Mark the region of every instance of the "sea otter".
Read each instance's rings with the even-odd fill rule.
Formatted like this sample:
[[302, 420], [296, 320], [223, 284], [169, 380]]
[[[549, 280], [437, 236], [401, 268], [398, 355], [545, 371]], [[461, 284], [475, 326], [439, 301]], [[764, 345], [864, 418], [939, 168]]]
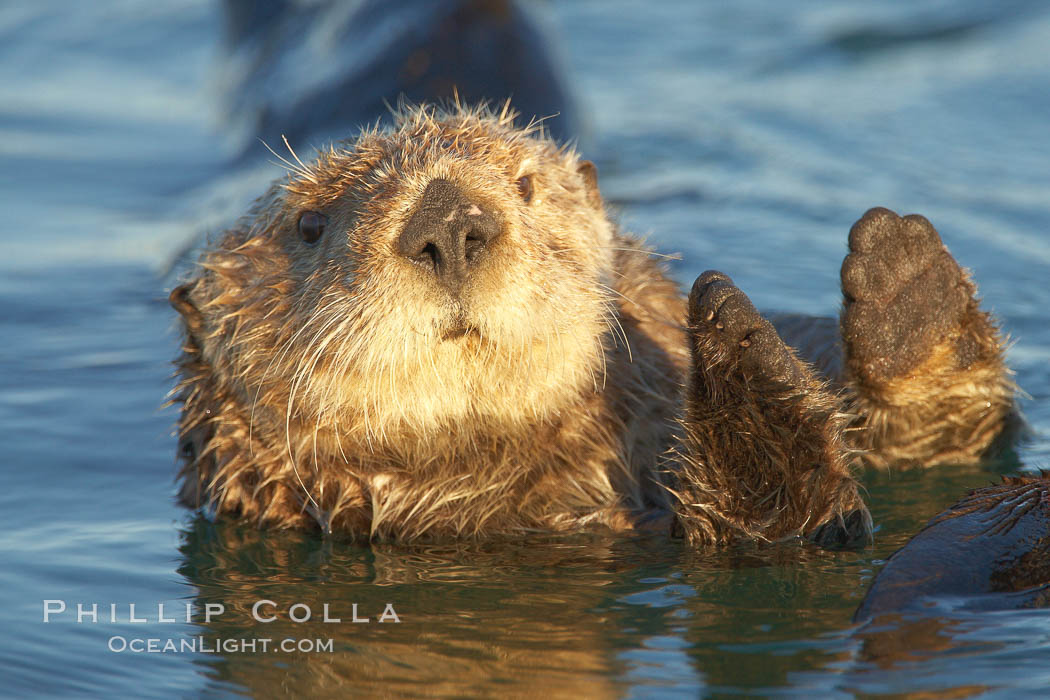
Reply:
[[693, 545], [803, 537], [828, 546], [866, 540], [872, 524], [850, 469], [858, 461], [879, 465], [977, 461], [1008, 425], [1014, 404], [997, 327], [976, 300], [975, 288], [925, 219], [873, 208], [852, 228], [842, 274], [844, 304], [840, 320], [761, 316], [729, 276], [712, 270], [699, 276], [686, 299], [654, 253], [614, 225], [603, 203], [594, 166], [532, 126], [520, 127], [508, 105], [499, 111], [457, 105], [403, 107], [390, 127], [375, 127], [304, 162], [289, 154], [288, 171], [237, 225], [207, 247], [192, 278], [170, 294], [186, 328], [174, 399], [182, 405], [179, 433], [183, 458], [181, 500], [265, 526], [322, 528], [364, 540], [478, 536], [591, 529], [654, 529], [683, 535]]
[[888, 612], [916, 610], [949, 597], [966, 608], [984, 610], [1050, 606], [1050, 473], [1037, 476], [1003, 477], [1003, 483], [975, 490], [929, 522], [924, 529], [889, 559], [856, 612], [855, 620], [860, 621]]
[[351, 3], [334, 0], [222, 0], [224, 35], [218, 72], [221, 76], [224, 126], [245, 160], [259, 155], [259, 140], [277, 144], [285, 136], [293, 143], [321, 143], [345, 137], [348, 129], [390, 118], [389, 106], [402, 98], [419, 103], [451, 99], [455, 96], [468, 103], [512, 97], [518, 111], [543, 118], [546, 129], [560, 140], [582, 137], [581, 119], [559, 55], [557, 34], [538, 3], [515, 0], [357, 0]]

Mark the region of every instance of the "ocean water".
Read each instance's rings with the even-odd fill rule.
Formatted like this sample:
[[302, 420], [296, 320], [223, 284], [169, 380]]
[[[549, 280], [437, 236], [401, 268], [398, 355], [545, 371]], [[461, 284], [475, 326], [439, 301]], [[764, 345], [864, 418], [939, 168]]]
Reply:
[[[684, 285], [708, 267], [727, 271], [761, 308], [834, 315], [839, 304], [838, 273], [850, 224], [874, 204], [927, 215], [974, 278], [1013, 342], [1008, 354], [1034, 434], [1007, 466], [863, 475], [878, 530], [872, 547], [836, 553], [793, 545], [696, 552], [661, 538], [565, 537], [437, 546], [356, 548], [333, 540], [204, 521], [174, 503], [174, 411], [162, 407], [178, 342], [166, 296], [169, 265], [190, 242], [226, 223], [281, 172], [239, 132], [225, 103], [231, 86], [218, 7], [198, 0], [154, 4], [104, 0], [90, 3], [6, 4], [0, 8], [0, 431], [5, 451], [0, 470], [0, 695], [15, 697], [320, 697], [329, 696], [688, 697], [734, 694], [832, 696], [922, 693], [929, 697], [1040, 697], [1050, 688], [1050, 612], [966, 613], [946, 603], [925, 613], [854, 626], [850, 615], [887, 556], [967, 489], [990, 483], [1004, 470], [1050, 467], [1050, 166], [1050, 5], [1034, 0], [853, 3], [753, 0], [737, 3], [574, 1], [544, 3], [580, 113], [582, 149], [600, 166], [602, 189], [624, 224], [666, 252], [682, 253], [673, 271]], [[271, 600], [274, 622], [255, 622], [250, 607]], [[48, 601], [63, 601], [68, 609], [44, 621]], [[98, 613], [76, 622], [77, 602]], [[162, 651], [167, 639], [197, 650]], [[401, 622], [378, 622], [389, 604]], [[159, 652], [135, 650], [155, 638]], [[226, 608], [204, 621], [209, 604]]]

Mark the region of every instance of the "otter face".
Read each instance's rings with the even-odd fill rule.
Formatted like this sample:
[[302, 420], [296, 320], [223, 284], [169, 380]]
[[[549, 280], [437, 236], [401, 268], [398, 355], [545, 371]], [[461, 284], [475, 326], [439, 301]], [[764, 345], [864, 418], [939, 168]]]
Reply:
[[419, 108], [401, 113], [392, 131], [373, 131], [294, 168], [288, 179], [256, 204], [253, 215], [201, 259], [205, 272], [190, 295], [207, 328], [197, 336], [204, 358], [253, 409], [253, 415], [273, 414], [289, 424], [329, 428], [340, 438], [380, 439], [387, 434], [523, 426], [554, 415], [583, 393], [601, 388], [608, 328], [612, 322], [612, 227], [603, 211], [592, 166], [540, 136], [514, 128], [511, 114], [493, 115], [483, 110], [456, 110], [445, 114]]

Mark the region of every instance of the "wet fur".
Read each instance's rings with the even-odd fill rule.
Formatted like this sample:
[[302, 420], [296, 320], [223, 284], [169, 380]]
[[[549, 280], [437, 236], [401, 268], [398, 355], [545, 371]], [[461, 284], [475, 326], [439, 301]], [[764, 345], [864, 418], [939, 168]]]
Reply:
[[[1001, 337], [992, 320], [975, 303], [963, 326], [948, 340], [929, 349], [927, 357], [914, 369], [879, 386], [864, 386], [850, 375], [848, 381], [853, 389], [850, 410], [857, 417], [849, 434], [863, 462], [878, 468], [948, 464], [976, 464], [993, 455], [1005, 440], [1024, 429], [1015, 405], [1016, 388], [1005, 365]], [[958, 352], [959, 342], [971, 342], [977, 353], [967, 358]]]
[[[596, 188], [593, 167], [546, 139], [537, 127], [517, 128], [513, 113], [454, 107], [445, 112], [428, 107], [403, 109], [393, 130], [367, 132], [305, 164], [291, 154], [290, 173], [202, 255], [197, 275], [172, 293], [186, 330], [174, 399], [183, 406], [179, 429], [183, 458], [181, 497], [185, 504], [275, 527], [318, 527], [366, 539], [409, 539], [600, 528], [674, 527], [695, 544], [805, 536], [830, 543], [869, 535], [871, 523], [851, 476], [841, 400], [798, 359], [800, 382], [783, 390], [760, 389], [716, 371], [719, 361], [690, 376], [690, 345], [684, 298], [653, 253], [609, 222]], [[443, 292], [392, 253], [392, 244], [431, 178], [447, 178], [504, 212], [504, 231], [458, 298]], [[312, 209], [330, 217], [328, 232], [316, 247], [305, 246], [296, 234], [297, 215]], [[851, 399], [873, 425], [889, 421], [861, 390]], [[535, 178], [535, 196], [524, 204], [513, 183], [525, 173]]]
[[[787, 314], [771, 316], [781, 336], [830, 381], [830, 389], [840, 395], [841, 410], [848, 415], [844, 437], [858, 463], [877, 469], [926, 467], [949, 464], [974, 465], [993, 457], [1026, 430], [1016, 405], [1017, 388], [1003, 358], [1005, 343], [993, 319], [974, 302], [964, 324], [941, 342], [926, 349], [915, 368], [879, 383], [861, 380], [854, 369], [848, 368], [838, 324], [833, 318], [816, 318]], [[959, 354], [958, 347], [965, 341], [975, 352], [968, 356]]]
[[[404, 113], [394, 134], [375, 131], [296, 170], [202, 258], [202, 274], [181, 294], [201, 318], [190, 330], [180, 363], [181, 432], [187, 451], [182, 500], [270, 525], [293, 527], [313, 524], [366, 537], [460, 536], [600, 526], [629, 528], [633, 514], [667, 507], [667, 493], [654, 473], [673, 426], [685, 353], [679, 292], [645, 250], [615, 232], [588, 186], [594, 175], [573, 154], [512, 125], [513, 115], [463, 111], [442, 119], [429, 109]], [[403, 226], [429, 179], [439, 176], [468, 183], [473, 194], [505, 205], [506, 231], [489, 265], [478, 268], [462, 301], [432, 290], [413, 267], [391, 257], [388, 244]], [[297, 212], [316, 209], [330, 214], [332, 230], [348, 230], [350, 239], [333, 250], [306, 249], [294, 234]], [[514, 179], [528, 172], [539, 182], [531, 206], [521, 206]], [[471, 162], [478, 157], [496, 165], [483, 171]], [[448, 333], [462, 329], [458, 340], [443, 340]]]
[[837, 399], [804, 363], [791, 354], [791, 359], [798, 364], [801, 379], [786, 386], [759, 381], [740, 372], [739, 360], [729, 355], [706, 338], [699, 338], [698, 361], [693, 371], [686, 405], [683, 439], [678, 451], [677, 487], [678, 515], [688, 539], [696, 544], [729, 542], [740, 537], [764, 541], [793, 537], [809, 537], [825, 544], [850, 544], [869, 538], [872, 524], [850, 472], [849, 453], [842, 437], [846, 418]]

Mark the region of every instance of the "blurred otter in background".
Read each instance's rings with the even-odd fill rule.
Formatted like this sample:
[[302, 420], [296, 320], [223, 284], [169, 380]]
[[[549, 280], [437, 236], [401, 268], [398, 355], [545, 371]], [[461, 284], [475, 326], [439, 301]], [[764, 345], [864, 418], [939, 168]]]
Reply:
[[224, 95], [227, 105], [226, 123], [233, 128], [241, 155], [259, 153], [258, 139], [276, 145], [284, 137], [297, 146], [343, 139], [360, 127], [390, 118], [391, 107], [403, 99], [416, 103], [458, 99], [466, 104], [512, 100], [517, 110], [528, 118], [543, 119], [546, 131], [561, 143], [580, 136], [580, 124], [551, 27], [538, 4], [501, 0], [352, 0], [348, 2], [312, 2], [308, 0], [227, 0], [223, 3], [227, 51], [223, 84], [235, 87]]

